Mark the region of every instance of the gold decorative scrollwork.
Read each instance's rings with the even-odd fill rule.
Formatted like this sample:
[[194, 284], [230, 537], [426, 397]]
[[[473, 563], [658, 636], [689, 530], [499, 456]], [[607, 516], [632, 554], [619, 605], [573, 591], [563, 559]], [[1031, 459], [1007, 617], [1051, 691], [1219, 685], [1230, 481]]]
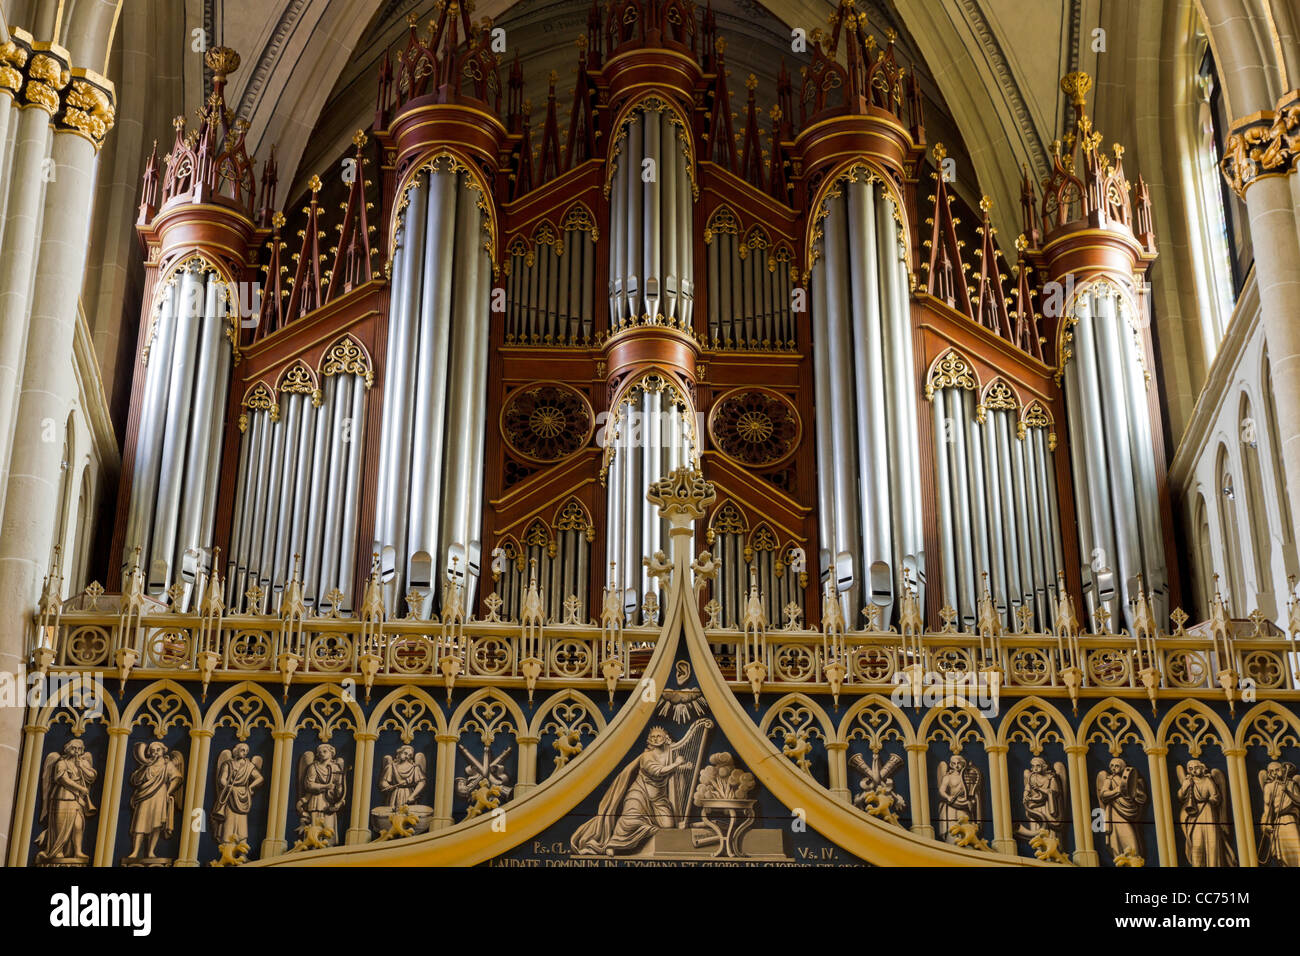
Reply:
[[953, 388], [978, 391], [978, 383], [974, 368], [967, 359], [954, 349], [950, 349], [933, 364], [925, 388], [926, 400], [932, 400], [936, 391], [945, 388]]
[[337, 374], [353, 374], [362, 376], [367, 389], [372, 387], [374, 380], [373, 372], [368, 354], [351, 336], [345, 336], [333, 345], [323, 354], [318, 370], [320, 376], [325, 377]]

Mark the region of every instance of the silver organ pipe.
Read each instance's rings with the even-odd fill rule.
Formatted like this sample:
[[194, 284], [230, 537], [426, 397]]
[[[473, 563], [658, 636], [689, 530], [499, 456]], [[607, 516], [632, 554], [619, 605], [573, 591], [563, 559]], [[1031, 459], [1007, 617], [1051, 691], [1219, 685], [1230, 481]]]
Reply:
[[1060, 518], [1044, 427], [1029, 427], [1023, 439], [1017, 437], [1015, 412], [1004, 408], [986, 408], [984, 424], [978, 423], [975, 394], [968, 389], [945, 387], [934, 393], [936, 466], [939, 488], [939, 526], [945, 602], [958, 612], [964, 627], [971, 627], [978, 616], [978, 605], [986, 585], [1005, 626], [1018, 628], [1016, 612], [1025, 605], [1032, 611], [1028, 622], [1044, 629], [1053, 624], [1052, 596], [1058, 570], [1064, 569], [1060, 548]]
[[199, 573], [209, 569], [225, 412], [231, 362], [226, 330], [229, 319], [226, 286], [211, 268], [197, 260], [188, 264], [160, 290], [160, 303], [151, 340], [124, 545], [123, 570], [130, 570], [139, 547], [150, 594], [163, 595], [173, 584], [184, 583], [180, 607], [188, 608]]
[[[1141, 347], [1135, 335], [1127, 301], [1115, 286], [1104, 280], [1091, 285], [1074, 303], [1075, 359], [1065, 367], [1066, 393], [1076, 489], [1082, 519], [1085, 504], [1089, 511], [1091, 538], [1080, 537], [1085, 580], [1092, 562], [1096, 600], [1109, 604], [1113, 614], [1123, 610], [1130, 625], [1140, 577], [1155, 599], [1157, 614], [1166, 614], [1168, 578], [1158, 511], [1158, 490]], [[1096, 571], [1094, 557], [1103, 567]]]
[[322, 387], [322, 404], [314, 417], [313, 425], [314, 435], [311, 463], [310, 488], [305, 514], [305, 541], [303, 547], [303, 577], [305, 602], [309, 607], [319, 608], [322, 596], [330, 589], [322, 583], [321, 573], [325, 500], [327, 496], [329, 451], [332, 436], [341, 425], [336, 413], [339, 376], [328, 376]]
[[592, 311], [592, 291], [595, 244], [586, 228], [568, 228], [554, 246], [540, 240], [534, 248], [532, 265], [528, 261], [528, 254], [517, 249], [510, 259], [510, 271], [506, 279], [506, 344], [575, 346], [590, 340], [594, 317]]
[[[421, 291], [421, 305], [417, 328], [414, 434], [420, 439], [413, 445], [410, 483], [409, 532], [405, 589], [427, 595], [434, 586], [440, 557], [439, 519], [443, 511], [441, 503], [444, 443], [449, 440], [447, 415], [441, 405], [442, 396], [447, 394], [451, 324], [447, 319], [455, 284], [449, 281], [425, 281]], [[424, 276], [451, 276], [454, 241], [469, 215], [457, 212], [455, 175], [434, 175], [429, 183], [425, 222], [427, 231], [421, 255]], [[425, 600], [422, 606], [425, 616], [430, 612], [432, 601]]]
[[[484, 387], [491, 266], [483, 244], [483, 223], [475, 188], [440, 158], [429, 171], [422, 171], [413, 188], [394, 265], [394, 289], [389, 326], [389, 363], [385, 386], [375, 550], [383, 556], [388, 613], [397, 613], [399, 600], [409, 589], [426, 589], [434, 598], [421, 602], [424, 616], [436, 613], [446, 573], [455, 559], [456, 574], [465, 576], [467, 602], [472, 599], [477, 562], [485, 419]], [[342, 537], [349, 520], [341, 509], [326, 525], [327, 536]], [[338, 402], [346, 415], [354, 396], [351, 389], [344, 387]], [[334, 578], [346, 565], [327, 566], [324, 578]], [[554, 269], [546, 274], [554, 307]]]
[[[823, 576], [832, 569], [844, 600], [846, 620], [857, 621], [863, 601], [879, 606], [884, 624], [890, 620], [906, 567], [914, 584], [923, 578], [924, 554], [919, 492], [920, 469], [917, 430], [910, 308], [905, 258], [895, 228], [892, 200], [878, 182], [851, 182], [826, 202], [820, 251], [812, 274], [815, 385], [819, 471], [818, 490], [824, 541]], [[958, 466], [957, 448], [950, 444], [936, 450], [943, 465], [939, 482], [939, 494], [956, 502], [952, 480]], [[780, 272], [773, 287], [781, 298], [771, 306], [784, 311], [789, 305], [788, 261], [774, 253]], [[943, 437], [944, 402], [935, 402], [937, 438]], [[793, 318], [777, 317], [775, 329], [794, 328]], [[956, 540], [956, 526], [940, 530], [945, 539]]]
[[[611, 235], [610, 278], [611, 328], [617, 330], [621, 324], [659, 321], [689, 327], [693, 294], [693, 200], [686, 160], [674, 118], [667, 110], [635, 110], [626, 124], [624, 144], [612, 178], [610, 199]], [[643, 180], [643, 161], [653, 161], [654, 176]]]
[[415, 335], [417, 327], [426, 218], [419, 210], [425, 209], [428, 175], [422, 172], [411, 187], [406, 215], [396, 237], [397, 246], [393, 259], [393, 290], [391, 296], [387, 358], [384, 368], [384, 399], [375, 530], [375, 549], [381, 556], [381, 573], [387, 586], [386, 597], [390, 612], [396, 607], [396, 595], [404, 593], [407, 552], [408, 511], [415, 373]]
[[284, 446], [282, 477], [271, 493], [281, 501], [274, 533], [274, 547], [271, 568], [272, 601], [267, 606], [274, 611], [279, 609], [284, 585], [292, 568], [290, 552], [291, 530], [293, 519], [293, 490], [296, 486], [298, 468], [304, 455], [301, 447], [304, 395], [295, 393], [282, 396], [282, 404], [288, 408], [283, 426]]

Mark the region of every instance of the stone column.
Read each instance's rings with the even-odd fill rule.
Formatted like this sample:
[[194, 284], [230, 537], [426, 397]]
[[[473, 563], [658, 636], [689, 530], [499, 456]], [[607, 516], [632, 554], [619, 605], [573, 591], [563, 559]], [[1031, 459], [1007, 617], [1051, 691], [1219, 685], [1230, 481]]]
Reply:
[[439, 734], [435, 737], [437, 744], [437, 759], [435, 777], [434, 802], [434, 812], [431, 829], [438, 829], [452, 825], [453, 783], [456, 754], [455, 748], [460, 736], [448, 734]]
[[345, 842], [349, 845], [367, 843], [372, 837], [369, 822], [372, 794], [373, 764], [377, 734], [366, 731], [357, 731], [354, 736], [356, 742], [352, 806], [349, 826], [344, 839], [335, 838], [340, 845]]
[[[1150, 798], [1155, 823], [1159, 864], [1163, 867], [1178, 867], [1176, 840], [1174, 802], [1167, 762], [1167, 747], [1144, 747], [1148, 757], [1148, 766], [1150, 778]], [[1149, 847], [1146, 854], [1149, 860]]]
[[273, 744], [272, 770], [269, 794], [270, 804], [266, 834], [262, 844], [260, 858], [267, 859], [285, 853], [287, 848], [285, 836], [290, 795], [290, 781], [293, 775], [292, 762], [292, 753], [296, 732], [291, 730], [281, 730], [272, 732]]
[[190, 731], [190, 750], [183, 812], [177, 826], [182, 828], [175, 867], [194, 867], [198, 865], [197, 858], [201, 834], [208, 824], [205, 813], [200, 819], [200, 827], [194, 827], [194, 811], [198, 810], [202, 815], [206, 794], [207, 772], [213, 731], [205, 728], [197, 728]]
[[925, 763], [928, 747], [924, 742], [905, 745], [909, 755], [908, 765], [909, 771], [910, 796], [912, 805], [912, 832], [928, 838], [944, 839], [947, 834], [935, 834], [931, 825]]
[[1066, 747], [1073, 822], [1073, 833], [1076, 847], [1072, 857], [1075, 865], [1099, 867], [1099, 855], [1096, 849], [1091, 824], [1087, 779], [1087, 767], [1086, 763], [1087, 747], [1081, 744]]
[[108, 728], [109, 739], [108, 750], [104, 766], [99, 811], [99, 823], [92, 863], [96, 867], [106, 867], [115, 865], [113, 855], [115, 848], [125, 760], [131, 728], [126, 726], [113, 726]]
[[515, 797], [521, 797], [535, 789], [537, 785], [537, 753], [540, 737], [517, 734], [515, 739], [518, 747], [518, 778], [515, 790]]
[[[11, 462], [7, 482], [3, 521], [0, 525], [0, 666], [17, 670], [26, 656], [26, 644], [32, 613], [51, 551], [60, 482], [60, 460], [65, 427], [75, 389], [71, 361], [77, 314], [78, 291], [86, 254], [87, 215], [92, 190], [95, 150], [91, 142], [79, 135], [63, 132], [56, 134], [50, 157], [54, 160], [55, 180], [48, 184], [43, 211], [43, 226], [31, 303], [31, 315], [13, 437]], [[17, 771], [16, 750], [21, 731], [22, 711], [17, 708], [0, 709], [0, 778]], [[0, 807], [0, 833], [7, 839], [12, 808], [7, 799]]]
[[1011, 797], [1007, 767], [1007, 755], [1009, 748], [1006, 744], [986, 744], [985, 748], [990, 771], [990, 784], [994, 833], [992, 847], [996, 852], [1013, 856], [1018, 855], [1013, 825], [1011, 807]]
[[829, 790], [835, 798], [847, 804], [852, 805], [852, 797], [848, 779], [847, 757], [848, 743], [844, 741], [833, 741], [826, 744], [828, 762]]

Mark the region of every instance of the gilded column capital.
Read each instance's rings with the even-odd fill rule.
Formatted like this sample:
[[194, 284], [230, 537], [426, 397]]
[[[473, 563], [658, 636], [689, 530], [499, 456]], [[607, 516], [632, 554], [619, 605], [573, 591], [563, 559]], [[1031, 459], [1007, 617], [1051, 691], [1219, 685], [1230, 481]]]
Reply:
[[73, 132], [86, 138], [98, 152], [103, 145], [107, 133], [115, 125], [115, 92], [113, 84], [104, 77], [92, 71], [78, 68], [71, 71], [71, 81], [65, 93], [63, 111], [56, 122], [56, 128]]
[[30, 35], [18, 29], [13, 31], [10, 39], [0, 45], [0, 93], [5, 93], [16, 100], [25, 80], [25, 69], [30, 58]]
[[31, 45], [32, 52], [26, 67], [26, 80], [23, 91], [25, 102], [24, 107], [39, 107], [52, 116], [61, 110], [60, 93], [67, 87], [71, 78], [69, 53], [57, 44], [36, 42]]
[[1221, 172], [1234, 192], [1244, 200], [1246, 191], [1255, 181], [1273, 176], [1285, 176], [1295, 170], [1300, 149], [1300, 88], [1282, 95], [1273, 110], [1263, 110], [1234, 121], [1225, 144], [1225, 154], [1220, 163]]

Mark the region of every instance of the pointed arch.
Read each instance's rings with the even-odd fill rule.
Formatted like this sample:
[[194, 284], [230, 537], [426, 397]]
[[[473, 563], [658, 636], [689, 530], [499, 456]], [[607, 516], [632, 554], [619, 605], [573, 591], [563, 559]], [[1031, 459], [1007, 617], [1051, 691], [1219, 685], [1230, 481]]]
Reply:
[[[38, 726], [48, 729], [57, 711], [66, 707], [71, 712], [78, 715], [82, 721], [95, 720], [102, 721], [106, 727], [124, 727], [119, 710], [111, 694], [101, 681], [92, 679], [83, 672], [76, 672], [83, 677], [80, 683], [76, 681], [60, 682], [53, 697], [40, 709], [34, 722]], [[67, 699], [75, 692], [83, 693], [89, 686], [94, 688], [94, 702], [102, 706], [102, 713], [94, 715], [84, 707], [79, 715]]]
[[[1020, 715], [1036, 709], [1046, 715], [1061, 736], [1063, 745], [1068, 748], [1075, 746], [1076, 740], [1075, 732], [1059, 709], [1053, 704], [1039, 696], [1028, 696], [1020, 699], [1004, 713], [999, 723], [996, 742], [1001, 745], [1009, 745], [1011, 736], [1016, 731], [1026, 732], [1024, 728], [1016, 728], [1014, 724]], [[1039, 730], [1040, 735], [1046, 730]]]
[[367, 390], [373, 385], [374, 377], [372, 360], [368, 351], [362, 343], [350, 333], [345, 333], [322, 352], [317, 368], [318, 381], [327, 377], [338, 374], [351, 374], [363, 376]]
[[933, 400], [935, 394], [939, 389], [954, 388], [973, 391], [979, 394], [981, 387], [979, 376], [974, 364], [966, 354], [956, 347], [949, 347], [940, 353], [931, 363], [927, 370], [925, 378], [925, 396], [927, 400]]
[[1122, 714], [1129, 722], [1129, 728], [1114, 728], [1107, 732], [1118, 740], [1127, 734], [1130, 728], [1139, 733], [1144, 751], [1148, 751], [1156, 745], [1156, 739], [1150, 725], [1140, 712], [1126, 700], [1115, 697], [1107, 697], [1097, 703], [1087, 711], [1080, 723], [1077, 733], [1077, 740], [1085, 747], [1093, 743], [1095, 734], [1097, 742], [1106, 742], [1102, 731], [1093, 729], [1109, 714]]
[[904, 748], [914, 746], [917, 741], [916, 733], [905, 713], [887, 697], [877, 693], [872, 693], [859, 698], [846, 712], [837, 728], [833, 742], [847, 744], [854, 731], [853, 724], [863, 712], [872, 707], [888, 714], [892, 723], [901, 730]]
[[555, 511], [550, 525], [557, 531], [579, 530], [588, 531], [593, 528], [593, 523], [589, 509], [574, 495], [570, 495], [560, 503]]
[[[341, 687], [335, 684], [320, 684], [310, 689], [297, 701], [287, 717], [285, 723], [287, 729], [296, 735], [302, 727], [303, 718], [314, 701], [322, 699], [337, 699], [343, 703], [346, 712], [352, 719], [354, 731], [365, 727], [367, 723], [360, 706], [353, 695], [344, 693]], [[327, 740], [333, 733], [333, 729], [325, 728], [320, 732], [328, 734], [322, 740]]]
[[606, 722], [599, 706], [587, 695], [578, 689], [566, 688], [556, 692], [542, 702], [527, 729], [528, 736], [540, 739], [543, 733], [542, 727], [555, 707], [571, 700], [582, 705], [593, 720], [597, 735], [604, 731]]
[[228, 705], [244, 694], [248, 694], [260, 700], [267, 706], [269, 715], [273, 718], [271, 729], [273, 734], [283, 732], [285, 728], [284, 716], [280, 704], [262, 684], [252, 681], [243, 681], [230, 686], [217, 697], [205, 712], [201, 726], [202, 731], [215, 732], [219, 718]]
[[823, 707], [808, 695], [798, 692], [791, 692], [781, 697], [767, 708], [759, 725], [759, 733], [766, 738], [772, 725], [783, 709], [791, 705], [805, 707], [816, 720], [824, 741], [829, 742], [835, 740], [836, 728], [834, 723]]
[[394, 689], [384, 696], [376, 705], [366, 726], [367, 733], [379, 736], [383, 724], [395, 705], [404, 699], [416, 700], [423, 705], [433, 720], [437, 735], [445, 735], [447, 731], [447, 723], [441, 706], [425, 688], [412, 684], [404, 684]]
[[[169, 692], [176, 695], [183, 705], [185, 715], [189, 717], [189, 728], [199, 728], [201, 724], [200, 711], [197, 703], [189, 690], [170, 678], [163, 678], [150, 683], [136, 693], [122, 715], [120, 726], [130, 730], [135, 724], [141, 711], [155, 694]], [[157, 731], [159, 719], [168, 727], [177, 722], [177, 716], [173, 712], [145, 714]]]
[[484, 687], [469, 695], [457, 708], [449, 722], [449, 733], [458, 736], [462, 733], [463, 724], [472, 714], [473, 707], [480, 702], [489, 701], [499, 704], [503, 707], [506, 715], [512, 720], [516, 733], [521, 734], [530, 725], [520, 705], [512, 698], [496, 687]]
[[1284, 734], [1287, 727], [1295, 734], [1296, 738], [1300, 738], [1300, 717], [1293, 711], [1272, 700], [1263, 700], [1244, 713], [1238, 722], [1233, 741], [1234, 749], [1243, 750], [1251, 746], [1264, 746], [1270, 749], [1270, 758], [1275, 759], [1269, 739], [1258, 736], [1258, 729], [1251, 728], [1258, 718], [1269, 718], [1277, 724], [1277, 736]]
[[[1180, 715], [1190, 713], [1206, 720], [1208, 726], [1197, 737], [1204, 737], [1212, 733], [1216, 736], [1221, 749], [1228, 749], [1234, 740], [1234, 736], [1227, 724], [1217, 713], [1200, 700], [1193, 698], [1185, 698], [1174, 705], [1164, 716], [1157, 729], [1156, 742], [1159, 747], [1168, 749], [1171, 730], [1175, 730], [1174, 725]], [[1193, 741], [1188, 745], [1199, 753], [1199, 743]], [[1182, 733], [1181, 728], [1176, 731]]]

